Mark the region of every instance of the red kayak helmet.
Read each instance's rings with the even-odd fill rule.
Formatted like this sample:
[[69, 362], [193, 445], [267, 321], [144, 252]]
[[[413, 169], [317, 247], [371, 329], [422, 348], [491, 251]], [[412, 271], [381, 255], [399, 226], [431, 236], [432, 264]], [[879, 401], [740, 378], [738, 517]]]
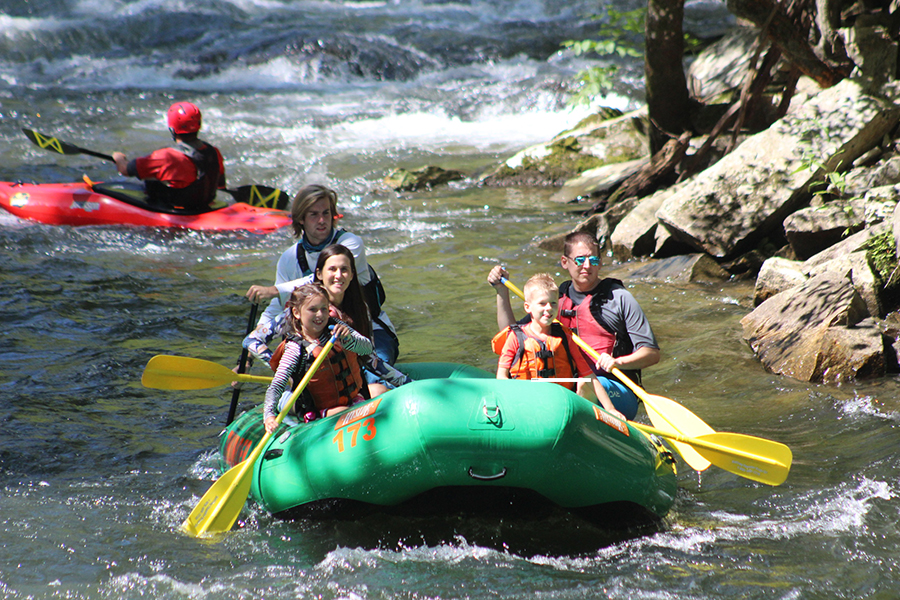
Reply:
[[168, 126], [173, 134], [184, 134], [195, 133], [199, 131], [201, 127], [201, 113], [198, 107], [192, 103], [188, 102], [177, 102], [170, 107], [167, 114], [167, 120]]

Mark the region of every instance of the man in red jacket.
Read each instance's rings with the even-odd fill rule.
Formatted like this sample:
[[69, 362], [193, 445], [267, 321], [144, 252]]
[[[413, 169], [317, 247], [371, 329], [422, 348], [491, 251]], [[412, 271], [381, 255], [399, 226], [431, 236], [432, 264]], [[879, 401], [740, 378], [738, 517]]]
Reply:
[[159, 149], [148, 155], [128, 161], [125, 154], [116, 151], [112, 155], [120, 174], [139, 178], [144, 181], [151, 202], [198, 213], [208, 208], [215, 199], [217, 189], [224, 189], [226, 185], [223, 157], [218, 149], [197, 137], [202, 124], [200, 108], [189, 102], [177, 102], [170, 107], [167, 114], [168, 127], [176, 143], [174, 147]]

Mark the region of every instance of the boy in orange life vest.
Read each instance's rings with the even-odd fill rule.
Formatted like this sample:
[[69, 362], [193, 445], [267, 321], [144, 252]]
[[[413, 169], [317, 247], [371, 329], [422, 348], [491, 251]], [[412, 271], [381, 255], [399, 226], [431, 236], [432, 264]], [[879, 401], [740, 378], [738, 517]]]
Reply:
[[[569, 328], [600, 355], [601, 360], [591, 366], [613, 403], [620, 412], [633, 419], [638, 411], [639, 399], [628, 387], [610, 374], [614, 366], [640, 385], [640, 370], [659, 363], [660, 349], [649, 321], [637, 301], [621, 281], [611, 278], [600, 278], [602, 259], [596, 237], [584, 231], [576, 231], [567, 235], [560, 263], [572, 279], [560, 284], [559, 321]], [[487, 280], [497, 292], [497, 312], [498, 328], [503, 329], [515, 322], [508, 289], [501, 282], [502, 277], [509, 277], [508, 272], [498, 264], [489, 272]]]
[[[524, 307], [531, 317], [530, 323], [522, 325], [514, 324], [497, 334], [492, 341], [494, 351], [500, 355], [497, 373], [497, 379], [573, 378], [578, 377], [589, 378], [600, 405], [610, 413], [622, 419], [627, 420], [614, 406], [581, 352], [569, 350], [575, 347], [570, 330], [555, 322], [558, 288], [550, 274], [540, 273], [528, 279], [524, 286]], [[559, 383], [584, 395], [582, 381], [576, 386], [572, 381]]]

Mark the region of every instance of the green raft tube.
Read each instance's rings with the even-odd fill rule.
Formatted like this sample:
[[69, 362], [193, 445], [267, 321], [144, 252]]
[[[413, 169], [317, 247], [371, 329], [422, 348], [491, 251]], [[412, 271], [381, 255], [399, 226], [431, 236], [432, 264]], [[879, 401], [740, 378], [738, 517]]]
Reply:
[[[285, 425], [273, 435], [254, 466], [251, 494], [255, 501], [275, 516], [289, 518], [322, 512], [323, 507], [344, 501], [391, 507], [448, 490], [475, 495], [488, 489], [524, 490], [562, 508], [587, 516], [594, 512], [628, 514], [628, 520], [660, 520], [673, 505], [677, 487], [674, 457], [657, 437], [647, 435], [558, 384], [513, 380], [497, 380], [484, 370], [452, 363], [412, 363], [397, 366], [416, 380], [331, 417], [305, 424]], [[260, 406], [241, 415], [226, 429], [219, 445], [225, 470], [244, 460], [264, 435]]]

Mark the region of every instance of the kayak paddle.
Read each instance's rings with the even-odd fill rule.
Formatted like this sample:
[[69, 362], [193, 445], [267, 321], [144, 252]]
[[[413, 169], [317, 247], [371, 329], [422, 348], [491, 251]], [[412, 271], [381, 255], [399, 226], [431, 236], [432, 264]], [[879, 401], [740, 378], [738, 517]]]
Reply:
[[[193, 536], [198, 537], [208, 532], [217, 533], [229, 531], [243, 508], [251, 487], [253, 466], [273, 434], [267, 432], [246, 459], [223, 474], [207, 491], [182, 525], [183, 529]], [[319, 367], [329, 354], [337, 337], [333, 334], [325, 345], [277, 417], [277, 424], [281, 424]]]
[[[285, 210], [289, 208], [291, 201], [290, 195], [279, 189], [260, 185], [253, 184], [231, 189], [222, 190], [234, 196], [235, 201], [262, 208], [269, 208], [279, 210]], [[113, 156], [87, 149], [62, 141], [55, 137], [40, 133], [34, 130], [22, 128], [22, 132], [36, 145], [41, 148], [65, 155], [71, 155], [84, 154], [112, 162], [114, 162]]]
[[246, 382], [271, 383], [271, 377], [249, 375], [236, 373], [231, 369], [217, 363], [200, 359], [168, 355], [157, 355], [150, 359], [144, 371], [141, 381], [145, 387], [156, 389], [171, 390], [193, 390], [206, 389], [233, 382]]
[[[241, 385], [234, 386], [228, 416], [226, 422], [226, 426], [230, 424], [234, 419], [241, 390]], [[258, 303], [253, 303], [251, 307], [246, 330], [244, 338], [250, 334], [253, 329], [259, 307]], [[249, 352], [247, 348], [244, 348], [242, 342], [242, 350], [239, 358], [237, 374], [244, 374], [246, 369]]]
[[[666, 437], [690, 467], [698, 472], [707, 469], [713, 462], [705, 455], [699, 452], [690, 444], [681, 442], [679, 438], [690, 438], [713, 434], [715, 430], [684, 406], [668, 398], [648, 394], [617, 368], [613, 368], [613, 374], [628, 387], [643, 401], [650, 420], [660, 433], [661, 437]], [[599, 360], [599, 354], [578, 336], [572, 333], [573, 340], [595, 361]], [[524, 292], [505, 278], [501, 278], [504, 285], [514, 293], [524, 299]]]

